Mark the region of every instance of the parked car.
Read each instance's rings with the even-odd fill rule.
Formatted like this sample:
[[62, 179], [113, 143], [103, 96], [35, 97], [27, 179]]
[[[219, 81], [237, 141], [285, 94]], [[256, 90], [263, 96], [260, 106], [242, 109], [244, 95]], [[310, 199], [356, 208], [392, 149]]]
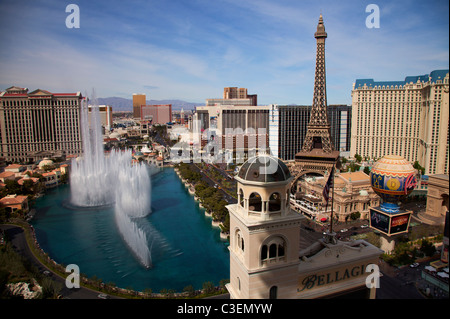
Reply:
[[345, 228], [343, 229], [341, 229], [340, 232], [343, 232], [341, 233], [346, 232], [349, 230]]
[[415, 268], [419, 266], [419, 263], [416, 262], [410, 265], [411, 268]]

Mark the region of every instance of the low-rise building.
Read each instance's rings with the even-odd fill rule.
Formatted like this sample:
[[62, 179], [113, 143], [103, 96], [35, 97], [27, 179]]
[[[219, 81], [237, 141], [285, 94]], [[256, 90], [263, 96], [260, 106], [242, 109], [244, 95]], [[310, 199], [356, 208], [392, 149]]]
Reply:
[[0, 207], [5, 207], [11, 211], [12, 212], [16, 211], [17, 210], [21, 210], [27, 213], [29, 209], [28, 204], [28, 200], [27, 196], [14, 194], [12, 195], [8, 195], [0, 199]]
[[25, 171], [26, 171], [26, 167], [25, 165], [17, 164], [11, 164], [7, 166], [6, 166], [4, 170], [6, 172], [12, 172], [16, 174], [20, 174]]
[[3, 183], [5, 183], [6, 180], [15, 180], [15, 173], [13, 172], [6, 171], [1, 173], [0, 174], [0, 181]]
[[43, 173], [42, 175], [44, 179], [44, 181], [43, 182], [46, 188], [56, 187], [59, 184], [61, 176], [61, 171], [57, 169], [53, 170], [54, 171]]
[[[334, 217], [341, 221], [347, 221], [354, 214], [359, 213], [359, 219], [368, 219], [369, 207], [377, 207], [380, 203], [380, 198], [372, 189], [369, 176], [363, 172], [359, 171], [358, 172], [340, 173], [336, 174], [334, 181], [335, 187], [334, 192], [331, 191], [334, 197], [333, 201], [334, 209]], [[302, 190], [302, 200], [307, 203], [306, 197], [311, 195], [316, 198], [322, 198], [322, 192], [327, 179], [323, 177], [317, 177], [313, 178], [306, 178], [299, 183]], [[302, 212], [317, 219], [330, 217], [331, 211], [331, 197], [327, 207], [323, 203], [318, 205], [316, 209], [309, 209], [305, 204], [301, 209]]]

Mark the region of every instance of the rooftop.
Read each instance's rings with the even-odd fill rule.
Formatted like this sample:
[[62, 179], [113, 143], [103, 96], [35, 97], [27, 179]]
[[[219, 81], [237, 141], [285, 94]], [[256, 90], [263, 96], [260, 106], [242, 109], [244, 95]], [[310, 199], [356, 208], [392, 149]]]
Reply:
[[368, 175], [361, 171], [355, 171], [357, 172], [352, 172], [342, 173], [338, 176], [343, 179], [347, 182], [366, 181], [370, 181], [370, 177]]
[[291, 176], [290, 172], [288, 168], [282, 161], [275, 157], [267, 155], [259, 155], [251, 158], [243, 164], [239, 171], [238, 176], [241, 179], [246, 181], [263, 183], [284, 181], [288, 180]]
[[0, 203], [4, 205], [9, 205], [20, 204], [26, 201], [27, 200], [27, 196], [23, 195], [9, 195], [0, 199]]
[[357, 79], [355, 83], [354, 90], [362, 87], [365, 85], [370, 88], [373, 88], [378, 86], [393, 87], [395, 88], [395, 86], [400, 87], [410, 83], [415, 83], [419, 82], [424, 83], [436, 83], [437, 80], [443, 80], [448, 74], [450, 70], [433, 70], [430, 74], [411, 76], [407, 76], [404, 81], [375, 81], [372, 79]]

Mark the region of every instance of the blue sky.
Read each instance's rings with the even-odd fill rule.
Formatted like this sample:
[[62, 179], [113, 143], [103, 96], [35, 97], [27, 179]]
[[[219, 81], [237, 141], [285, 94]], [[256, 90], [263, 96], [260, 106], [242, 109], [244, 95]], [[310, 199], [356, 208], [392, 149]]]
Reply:
[[[321, 12], [328, 35], [326, 43], [327, 91], [328, 104], [351, 104], [352, 83], [359, 78], [373, 78], [377, 81], [402, 80], [407, 76], [426, 74], [433, 70], [449, 68], [449, 2], [445, 0], [351, 1], [313, 0], [168, 0], [141, 1], [30, 0], [0, 0], [0, 29], [2, 36], [0, 48], [0, 91], [16, 84], [33, 90], [39, 88], [55, 92], [75, 92], [90, 93], [94, 88], [98, 97], [118, 96], [130, 99], [133, 93], [145, 93], [148, 99], [181, 99], [186, 101], [203, 103], [208, 98], [221, 98], [225, 86], [247, 87], [250, 94], [258, 94], [258, 104], [312, 104], [316, 45], [314, 34]], [[66, 5], [76, 3], [80, 9], [80, 29], [66, 29]], [[367, 17], [366, 6], [372, 3], [377, 4], [380, 9], [380, 28], [367, 29], [365, 22]]]

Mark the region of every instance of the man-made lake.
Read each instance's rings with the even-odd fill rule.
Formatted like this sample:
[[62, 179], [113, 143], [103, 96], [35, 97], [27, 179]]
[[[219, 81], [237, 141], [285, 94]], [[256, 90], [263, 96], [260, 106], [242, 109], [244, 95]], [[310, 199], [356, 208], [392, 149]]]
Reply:
[[149, 244], [152, 254], [153, 268], [147, 269], [142, 266], [128, 248], [117, 229], [113, 207], [81, 209], [70, 205], [70, 185], [64, 185], [49, 191], [46, 195], [36, 201], [36, 215], [32, 221], [39, 244], [56, 262], [64, 264], [77, 264], [81, 272], [89, 277], [96, 276], [106, 283], [114, 282], [120, 288], [130, 288], [141, 291], [149, 287], [156, 293], [164, 288], [182, 291], [184, 287], [190, 285], [199, 290], [204, 282], [211, 281], [217, 286], [221, 279], [229, 279], [229, 255], [227, 244], [219, 239], [219, 229], [211, 227], [211, 218], [206, 217], [182, 183], [172, 168], [164, 168], [152, 177], [151, 200], [152, 214], [137, 222], [149, 235]]

